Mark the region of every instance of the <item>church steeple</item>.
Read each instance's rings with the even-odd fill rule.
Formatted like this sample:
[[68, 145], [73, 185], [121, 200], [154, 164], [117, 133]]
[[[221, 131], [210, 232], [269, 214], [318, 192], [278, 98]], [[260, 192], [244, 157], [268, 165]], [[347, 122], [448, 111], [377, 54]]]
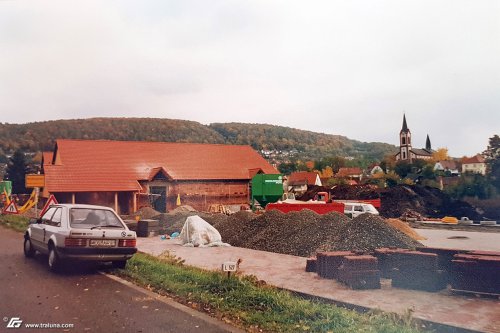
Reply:
[[411, 143], [411, 133], [407, 125], [405, 114], [403, 116], [403, 123], [402, 128], [400, 132], [400, 153], [399, 158], [402, 160], [410, 160], [411, 163], [411, 152], [412, 148]]
[[402, 127], [401, 132], [409, 132], [409, 131], [406, 120], [405, 113], [403, 116], [403, 123]]
[[428, 134], [427, 133], [426, 144], [426, 150], [430, 151], [432, 150], [431, 146], [431, 142]]

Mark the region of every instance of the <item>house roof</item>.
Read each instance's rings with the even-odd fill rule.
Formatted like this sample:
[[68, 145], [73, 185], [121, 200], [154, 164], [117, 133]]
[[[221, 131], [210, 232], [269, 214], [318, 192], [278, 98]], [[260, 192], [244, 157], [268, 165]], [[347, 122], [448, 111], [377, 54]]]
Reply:
[[412, 148], [411, 151], [412, 152], [416, 155], [421, 156], [431, 156], [432, 154], [432, 150], [424, 149], [422, 149]]
[[452, 160], [444, 160], [437, 162], [444, 168], [442, 169], [449, 170], [454, 170], [458, 168], [458, 163]]
[[91, 140], [57, 140], [55, 150], [57, 164], [45, 164], [46, 186], [49, 192], [119, 191], [139, 191], [141, 187], [138, 181], [143, 180], [150, 180], [160, 173], [175, 181], [192, 180], [249, 180], [257, 168], [268, 174], [278, 174], [277, 170], [273, 167], [261, 156], [249, 146], [213, 144], [178, 143], [121, 141]]
[[42, 166], [45, 165], [50, 164], [52, 163], [53, 153], [54, 152], [51, 151], [47, 152], [42, 152]]
[[351, 168], [341, 167], [335, 176], [337, 177], [341, 177], [358, 176], [362, 174], [364, 172], [361, 170], [362, 169], [357, 167]]
[[485, 158], [478, 154], [470, 158], [467, 158], [467, 157], [462, 160], [462, 164], [472, 164], [481, 163], [485, 163]]
[[295, 185], [315, 185], [318, 175], [316, 172], [312, 172], [302, 171], [301, 172], [297, 172], [291, 173], [289, 177], [288, 178], [288, 185], [292, 186]]

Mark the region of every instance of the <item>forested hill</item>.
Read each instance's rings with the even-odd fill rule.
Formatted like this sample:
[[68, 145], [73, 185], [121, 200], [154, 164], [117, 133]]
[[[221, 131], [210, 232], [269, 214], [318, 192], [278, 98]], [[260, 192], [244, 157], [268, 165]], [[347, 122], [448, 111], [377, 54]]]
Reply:
[[17, 124], [0, 123], [0, 155], [9, 154], [20, 148], [28, 152], [34, 152], [53, 149], [55, 139], [61, 138], [82, 139], [97, 139], [147, 141], [247, 144], [258, 150], [293, 151], [296, 157], [302, 159], [316, 159], [329, 156], [346, 156], [361, 157], [371, 159], [380, 159], [386, 154], [394, 151], [395, 146], [382, 143], [365, 143], [349, 139], [343, 136], [318, 133], [285, 127], [260, 124], [228, 123], [216, 123], [209, 125], [204, 125], [193, 121], [147, 118], [93, 118], [89, 119], [62, 120]]

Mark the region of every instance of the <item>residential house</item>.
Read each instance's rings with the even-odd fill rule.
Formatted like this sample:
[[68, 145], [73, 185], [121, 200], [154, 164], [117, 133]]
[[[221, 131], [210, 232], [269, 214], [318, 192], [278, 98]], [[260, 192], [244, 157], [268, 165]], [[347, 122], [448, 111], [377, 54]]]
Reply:
[[441, 171], [447, 173], [448, 173], [453, 176], [457, 176], [460, 175], [460, 165], [458, 162], [451, 160], [445, 160], [443, 161], [438, 161], [434, 166], [434, 171]]
[[486, 174], [486, 162], [484, 158], [479, 154], [476, 155], [470, 158], [464, 158], [462, 161], [462, 173], [476, 173], [484, 175]]
[[303, 172], [297, 172], [291, 173], [288, 179], [288, 189], [287, 187], [288, 192], [292, 192], [297, 194], [301, 194], [307, 191], [309, 185], [315, 185], [322, 186], [322, 183], [319, 174], [315, 172], [301, 171]]
[[339, 171], [335, 174], [335, 178], [342, 178], [348, 180], [350, 185], [354, 185], [358, 183], [362, 178], [363, 174], [363, 170], [361, 168], [357, 167], [350, 168], [346, 167], [343, 167], [339, 169]]
[[384, 172], [380, 165], [376, 164], [373, 164], [369, 166], [367, 172], [368, 170], [369, 175], [372, 176], [375, 174], [379, 173], [383, 173]]

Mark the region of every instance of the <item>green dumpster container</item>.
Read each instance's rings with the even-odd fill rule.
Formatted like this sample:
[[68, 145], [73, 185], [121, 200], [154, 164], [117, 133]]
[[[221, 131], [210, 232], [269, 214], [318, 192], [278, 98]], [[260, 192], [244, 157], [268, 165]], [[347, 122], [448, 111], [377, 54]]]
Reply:
[[269, 203], [273, 203], [277, 201], [282, 197], [283, 193], [283, 176], [280, 174], [256, 174], [252, 179], [251, 185], [252, 201], [252, 209], [256, 199], [263, 208]]

